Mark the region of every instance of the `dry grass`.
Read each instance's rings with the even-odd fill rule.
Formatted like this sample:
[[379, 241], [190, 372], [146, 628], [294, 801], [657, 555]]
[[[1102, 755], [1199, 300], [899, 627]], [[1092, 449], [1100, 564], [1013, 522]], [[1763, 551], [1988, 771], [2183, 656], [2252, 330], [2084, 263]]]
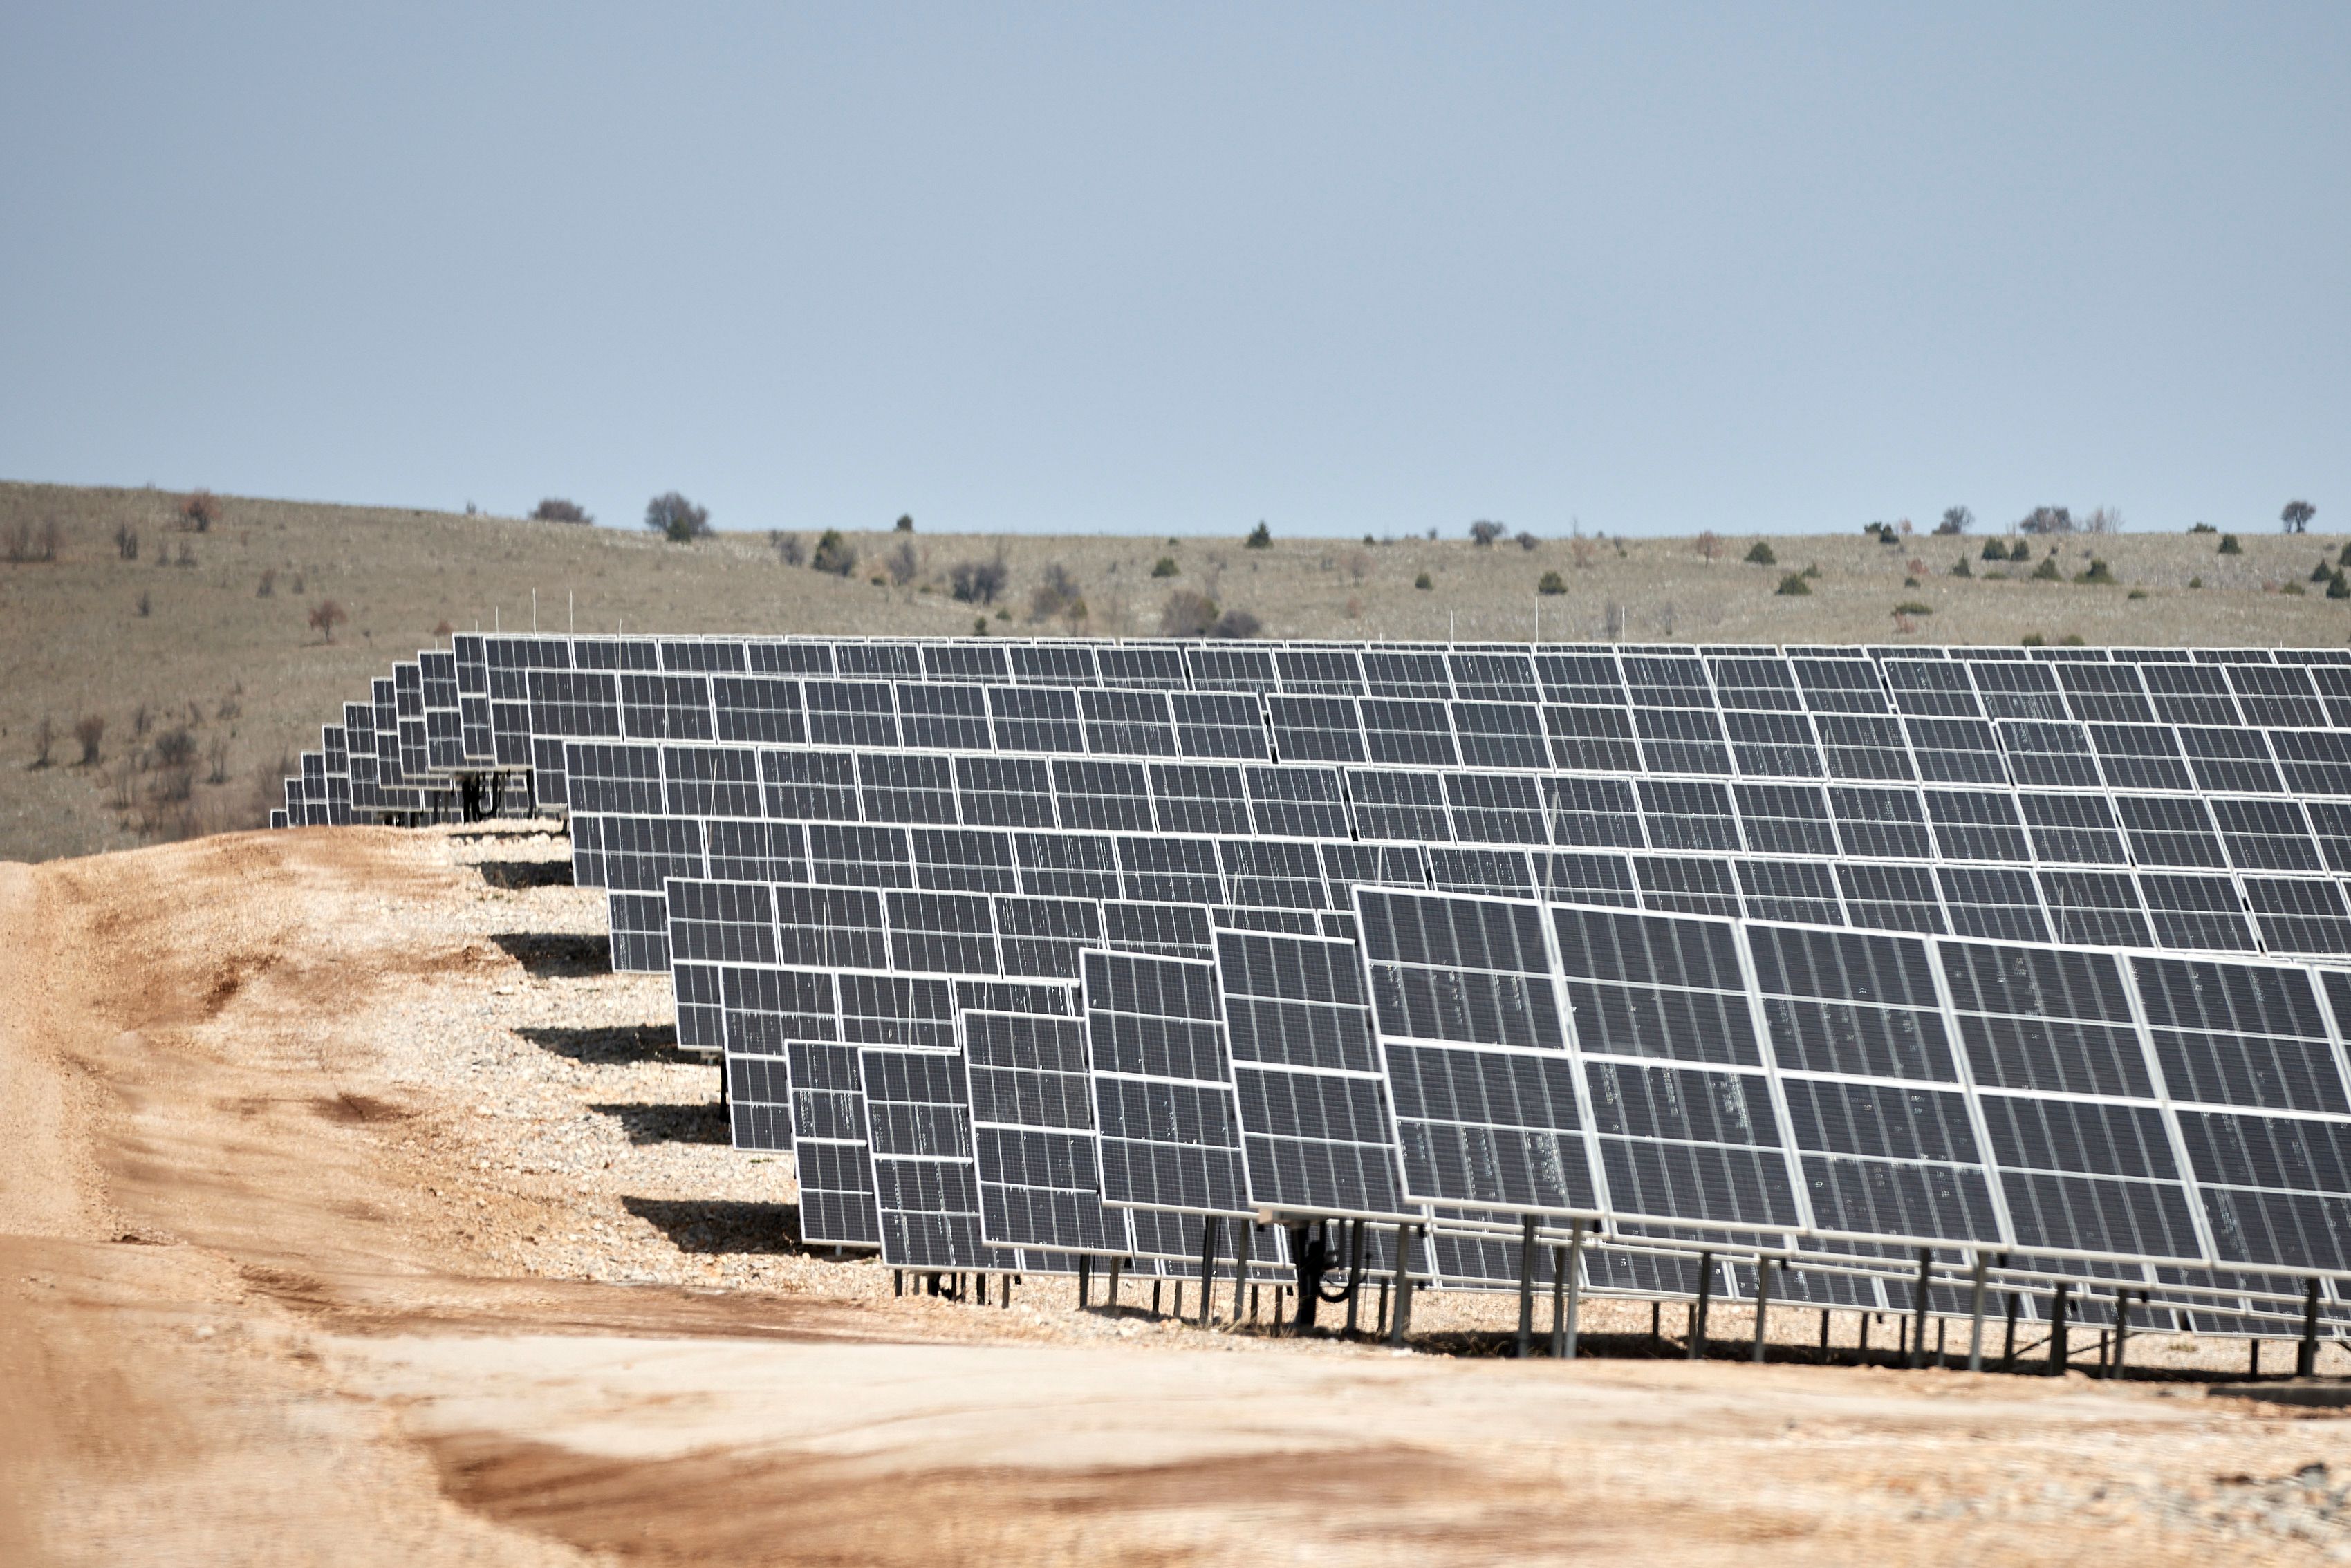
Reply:
[[[2247, 534], [2241, 555], [2220, 557], [2213, 535], [2125, 536], [2063, 542], [2060, 582], [2032, 579], [2041, 561], [1995, 566], [1979, 559], [1977, 541], [1917, 538], [1886, 547], [1858, 534], [1771, 538], [1777, 567], [1744, 562], [1754, 537], [1726, 531], [1710, 559], [1690, 539], [1506, 542], [1285, 540], [1254, 550], [1231, 538], [845, 534], [860, 567], [846, 578], [787, 564], [763, 534], [737, 534], [677, 546], [635, 532], [456, 514], [212, 497], [214, 517], [190, 564], [158, 569], [188, 543], [182, 495], [0, 483], [0, 533], [57, 525], [57, 559], [0, 566], [0, 859], [37, 860], [123, 847], [147, 838], [250, 821], [283, 755], [318, 745], [317, 729], [390, 664], [435, 642], [434, 627], [528, 627], [554, 630], [969, 634], [979, 619], [995, 633], [1154, 635], [1171, 593], [1197, 594], [1259, 621], [1266, 636], [1528, 639], [1586, 639], [1605, 636], [1690, 642], [2015, 642], [2029, 633], [2100, 643], [2336, 644], [2351, 639], [2351, 607], [2307, 580], [2339, 540]], [[138, 707], [183, 714], [193, 701], [205, 716], [189, 727], [203, 755], [225, 754], [167, 814], [155, 811], [151, 788], [118, 789], [95, 767], [30, 768], [43, 715], [100, 715], [110, 719], [108, 761], [141, 762], [131, 717]], [[1008, 581], [985, 612], [950, 597], [954, 567], [1002, 555]], [[1055, 565], [1085, 605], [1084, 621], [1028, 618]], [[311, 609], [329, 597], [349, 612], [329, 645], [307, 623]], [[1808, 597], [1775, 595], [1782, 575], [1817, 564]], [[2108, 562], [2114, 584], [2074, 584], [2095, 556]], [[127, 528], [148, 541], [138, 559], [123, 559], [114, 540]], [[1544, 572], [1558, 572], [1567, 591], [1538, 596]], [[285, 591], [257, 596], [265, 572]], [[1949, 575], [1962, 553], [1976, 576]]]

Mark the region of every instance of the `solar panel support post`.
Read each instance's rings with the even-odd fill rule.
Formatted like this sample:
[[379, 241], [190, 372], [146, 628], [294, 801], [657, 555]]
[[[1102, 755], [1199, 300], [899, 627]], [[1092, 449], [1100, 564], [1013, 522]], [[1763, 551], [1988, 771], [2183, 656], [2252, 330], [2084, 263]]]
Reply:
[[2262, 1343], [2257, 1335], [2249, 1339], [2249, 1380], [2257, 1380], [2260, 1376], [2261, 1346]]
[[1075, 1275], [1078, 1309], [1082, 1312], [1091, 1306], [1091, 1257], [1081, 1253], [1077, 1259]]
[[1708, 1333], [1707, 1321], [1710, 1300], [1712, 1257], [1711, 1252], [1700, 1252], [1698, 1290], [1691, 1310], [1687, 1359], [1702, 1359]]
[[2069, 1281], [2060, 1281], [2055, 1288], [2052, 1312], [2052, 1324], [2048, 1344], [2048, 1372], [2049, 1375], [2063, 1376], [2069, 1358], [2067, 1341], [2066, 1310], [2068, 1303]]
[[2311, 1377], [2314, 1373], [2317, 1344], [2320, 1281], [2316, 1276], [2311, 1276], [2306, 1282], [2303, 1332], [2297, 1352], [2295, 1375], [2299, 1377]]
[[1396, 1227], [1393, 1309], [1388, 1327], [1387, 1342], [1392, 1345], [1402, 1346], [1408, 1324], [1411, 1282], [1409, 1265], [1411, 1229], [1408, 1225], [1401, 1223]]
[[1554, 1245], [1552, 1249], [1554, 1277], [1552, 1296], [1552, 1326], [1549, 1353], [1553, 1359], [1563, 1359], [1566, 1333], [1564, 1301], [1566, 1284], [1566, 1250]]
[[1518, 1359], [1528, 1359], [1531, 1353], [1533, 1317], [1533, 1279], [1537, 1221], [1533, 1216], [1524, 1216], [1522, 1219], [1520, 1252], [1519, 1321], [1515, 1342], [1515, 1354]]
[[1579, 1351], [1581, 1263], [1584, 1235], [1583, 1219], [1572, 1221], [1571, 1239], [1562, 1270], [1566, 1277], [1566, 1322], [1560, 1353], [1563, 1359], [1575, 1360]]
[[1985, 1253], [1978, 1251], [1975, 1256], [1971, 1285], [1971, 1322], [1968, 1371], [1980, 1374], [1982, 1370], [1983, 1322], [1988, 1267], [1988, 1259]]
[[1202, 1273], [1200, 1292], [1199, 1322], [1204, 1329], [1210, 1324], [1212, 1314], [1212, 1294], [1216, 1263], [1216, 1251], [1221, 1228], [1220, 1217], [1211, 1215], [1203, 1219]]
[[1914, 1316], [1914, 1327], [1909, 1336], [1906, 1365], [1914, 1370], [1923, 1364], [1926, 1328], [1928, 1310], [1932, 1261], [1932, 1250], [1922, 1247], [1919, 1250], [1919, 1271]]
[[1359, 1218], [1350, 1222], [1346, 1333], [1351, 1340], [1357, 1334], [1360, 1301], [1364, 1274], [1364, 1221]]
[[2016, 1323], [2020, 1307], [2019, 1292], [2011, 1290], [2007, 1293], [2004, 1334], [2001, 1370], [2004, 1373], [2014, 1373]]
[[1121, 1276], [1124, 1260], [1123, 1257], [1114, 1256], [1110, 1260], [1108, 1296], [1107, 1304], [1113, 1318], [1120, 1316], [1121, 1309], [1119, 1299]]
[[1766, 1360], [1767, 1325], [1770, 1299], [1771, 1259], [1759, 1255], [1757, 1261], [1757, 1284], [1754, 1333], [1751, 1360], [1759, 1365]]
[[2119, 1380], [2125, 1377], [2126, 1358], [2128, 1330], [2129, 1292], [2123, 1291], [2117, 1293], [2116, 1318], [2113, 1359], [2109, 1373], [2109, 1377]]

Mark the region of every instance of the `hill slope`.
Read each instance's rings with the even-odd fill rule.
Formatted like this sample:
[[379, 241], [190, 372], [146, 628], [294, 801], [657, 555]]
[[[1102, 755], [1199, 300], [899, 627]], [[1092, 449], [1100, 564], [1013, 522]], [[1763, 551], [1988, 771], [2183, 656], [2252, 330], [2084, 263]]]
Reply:
[[[787, 564], [764, 535], [738, 534], [679, 547], [634, 532], [412, 510], [225, 497], [206, 532], [183, 530], [176, 494], [0, 483], [0, 541], [55, 521], [61, 542], [54, 562], [0, 563], [0, 860], [40, 860], [259, 821], [287, 758], [391, 663], [439, 641], [435, 629], [532, 625], [551, 629], [948, 634], [972, 632], [1155, 635], [1170, 592], [1191, 591], [1258, 617], [1266, 635], [1399, 638], [1674, 640], [1708, 642], [2014, 642], [2029, 632], [2101, 643], [2335, 644], [2351, 638], [2351, 605], [2301, 588], [2334, 540], [2248, 535], [2241, 556], [2219, 557], [2212, 536], [2125, 536], [2058, 541], [2065, 579], [2105, 559], [2115, 585], [2031, 580], [2033, 566], [1983, 563], [1978, 540], [1914, 538], [1888, 548], [1859, 534], [1771, 539], [1777, 568], [1744, 563], [1752, 537], [1726, 535], [1710, 559], [1688, 538], [1477, 547], [1461, 538], [1376, 543], [1278, 539], [1260, 551], [1227, 538], [850, 534], [858, 568], [845, 578]], [[157, 800], [157, 740], [184, 727], [197, 764], [190, 800]], [[1029, 619], [1036, 591], [1052, 567], [1064, 569], [1086, 606], [1083, 619]], [[953, 568], [999, 559], [1007, 585], [994, 605], [954, 601]], [[98, 764], [82, 768], [70, 731], [86, 716], [105, 721]], [[329, 645], [308, 624], [308, 611], [332, 597], [350, 616]], [[1806, 597], [1774, 592], [1785, 571], [1818, 565]], [[43, 718], [54, 732], [49, 767], [34, 767]], [[123, 559], [113, 541], [123, 528], [139, 533], [138, 558]], [[893, 583], [889, 557], [911, 548], [911, 577]], [[1538, 580], [1555, 570], [1566, 591], [1539, 597]], [[1926, 605], [1899, 631], [1896, 606]], [[1974, 575], [1949, 575], [1963, 555]]]

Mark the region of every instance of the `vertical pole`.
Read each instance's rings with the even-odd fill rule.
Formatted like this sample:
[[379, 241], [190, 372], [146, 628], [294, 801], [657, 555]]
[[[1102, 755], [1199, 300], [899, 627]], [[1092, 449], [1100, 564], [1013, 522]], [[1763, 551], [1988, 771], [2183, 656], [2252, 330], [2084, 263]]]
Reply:
[[1180, 1322], [1186, 1316], [1184, 1293], [1185, 1290], [1185, 1283], [1179, 1280], [1176, 1282], [1174, 1308], [1174, 1318]]
[[2257, 1381], [2260, 1375], [2261, 1348], [2261, 1340], [2257, 1337], [2249, 1338], [2249, 1379]]
[[1989, 1257], [1979, 1250], [1975, 1257], [1971, 1291], [1971, 1327], [1970, 1343], [1969, 1369], [1970, 1373], [1981, 1373], [1982, 1366], [1983, 1320]]
[[1077, 1260], [1076, 1273], [1076, 1286], [1079, 1310], [1085, 1311], [1091, 1304], [1091, 1257], [1081, 1253]]
[[1533, 1216], [1523, 1216], [1520, 1251], [1519, 1320], [1515, 1342], [1515, 1356], [1525, 1360], [1531, 1355], [1533, 1318], [1533, 1277], [1537, 1221]]
[[1161, 1315], [1162, 1304], [1162, 1291], [1164, 1281], [1154, 1279], [1152, 1288], [1152, 1313], [1155, 1319]]
[[2295, 1376], [2307, 1378], [2314, 1374], [2316, 1354], [2320, 1281], [2315, 1275], [2308, 1279], [2306, 1286], [2303, 1333], [2297, 1353]]
[[1364, 1279], [1364, 1221], [1359, 1218], [1350, 1222], [1346, 1333], [1351, 1340], [1357, 1333], [1360, 1301]]
[[893, 1270], [893, 1295], [903, 1298], [904, 1291], [904, 1272], [903, 1269]]
[[1870, 1343], [1870, 1332], [1872, 1322], [1872, 1314], [1865, 1311], [1858, 1314], [1858, 1344], [1861, 1362], [1867, 1364]]
[[1202, 1251], [1199, 1322], [1204, 1329], [1210, 1322], [1213, 1283], [1215, 1276], [1215, 1255], [1221, 1226], [1219, 1217], [1210, 1216], [1204, 1219]]
[[1823, 1359], [1826, 1360], [1826, 1353], [1830, 1350], [1831, 1332], [1831, 1315], [1829, 1308], [1822, 1308], [1820, 1313], [1820, 1349], [1823, 1354]]
[[1385, 1337], [1390, 1308], [1390, 1281], [1384, 1276], [1378, 1282], [1378, 1296], [1373, 1334], [1375, 1339]]
[[2006, 1308], [2006, 1322], [2001, 1360], [2001, 1372], [2011, 1373], [2014, 1372], [2016, 1323], [2020, 1306], [2019, 1292], [2011, 1290], [2007, 1294]]
[[1920, 1248], [1919, 1252], [1919, 1271], [1914, 1316], [1915, 1327], [1909, 1337], [1908, 1352], [1905, 1364], [1914, 1369], [1923, 1364], [1925, 1335], [1928, 1309], [1932, 1256], [1931, 1249]]
[[1571, 1241], [1565, 1260], [1566, 1287], [1566, 1323], [1561, 1353], [1564, 1359], [1575, 1359], [1579, 1354], [1581, 1260], [1583, 1244], [1583, 1221], [1578, 1219], [1572, 1222]]
[[1121, 1278], [1124, 1260], [1123, 1256], [1115, 1256], [1110, 1260], [1108, 1303], [1113, 1318], [1118, 1317], [1121, 1312], [1119, 1297]]
[[2114, 1357], [2109, 1376], [2121, 1380], [2125, 1375], [2128, 1323], [2129, 1294], [2124, 1291], [2117, 1294], [2117, 1312]]
[[2048, 1359], [2048, 1372], [2050, 1375], [2063, 1376], [2070, 1358], [2066, 1334], [2066, 1310], [2068, 1300], [2069, 1281], [2060, 1281], [2055, 1288]]
[[1652, 1322], [1650, 1335], [1653, 1350], [1662, 1349], [1661, 1317], [1661, 1301], [1653, 1300], [1652, 1306]]
[[1696, 1299], [1691, 1310], [1688, 1345], [1687, 1354], [1688, 1360], [1703, 1359], [1707, 1333], [1707, 1318], [1710, 1297], [1712, 1259], [1710, 1253], [1702, 1252], [1699, 1256], [1699, 1276]]
[[1411, 1233], [1409, 1226], [1401, 1223], [1396, 1227], [1395, 1270], [1394, 1303], [1388, 1335], [1388, 1343], [1399, 1346], [1403, 1345], [1408, 1317], [1411, 1282], [1408, 1270]]
[[1548, 1354], [1554, 1359], [1563, 1358], [1564, 1352], [1565, 1319], [1566, 1249], [1554, 1245], [1551, 1249], [1554, 1278], [1552, 1297], [1552, 1325]]
[[1754, 1338], [1751, 1358], [1756, 1364], [1763, 1364], [1766, 1355], [1767, 1330], [1767, 1316], [1770, 1301], [1771, 1259], [1760, 1255], [1757, 1261], [1757, 1283]]
[[1936, 1364], [1938, 1369], [1948, 1369], [1948, 1360], [1946, 1354], [1946, 1341], [1948, 1319], [1938, 1317], [1936, 1321]]

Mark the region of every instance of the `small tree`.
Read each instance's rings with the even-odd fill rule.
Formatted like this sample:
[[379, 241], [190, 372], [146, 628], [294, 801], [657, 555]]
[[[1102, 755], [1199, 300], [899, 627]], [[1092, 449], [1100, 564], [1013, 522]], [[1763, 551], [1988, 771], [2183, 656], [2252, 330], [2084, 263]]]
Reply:
[[1432, 591], [1434, 584], [1430, 574], [1426, 571], [1422, 571], [1416, 577], [1414, 583], [1415, 590], [1425, 591]]
[[2075, 532], [2075, 525], [2068, 508], [2061, 507], [2043, 506], [2035, 508], [2017, 524], [2020, 533], [2031, 535], [2061, 535]]
[[532, 520], [549, 521], [577, 525], [591, 525], [594, 519], [585, 509], [569, 499], [560, 497], [548, 497], [541, 500], [529, 515]]
[[2282, 512], [2281, 517], [2283, 531], [2297, 534], [2305, 532], [2309, 523], [2315, 514], [2316, 508], [2305, 500], [2296, 499], [2287, 503]]
[[1980, 559], [1987, 561], [2005, 561], [2008, 558], [2008, 548], [2002, 541], [1995, 538], [1986, 539], [1979, 552]]
[[1947, 507], [1934, 531], [1938, 535], [1954, 536], [1964, 534], [1974, 522], [1974, 515], [1969, 507], [1963, 505]]
[[1245, 611], [1228, 611], [1221, 613], [1208, 632], [1209, 636], [1221, 639], [1247, 639], [1259, 635], [1262, 624], [1257, 616]]
[[858, 557], [855, 550], [837, 529], [828, 528], [820, 538], [810, 562], [812, 569], [818, 571], [843, 577], [849, 576], [855, 569]]
[[1206, 595], [1196, 591], [1180, 589], [1172, 591], [1163, 604], [1160, 619], [1162, 636], [1193, 638], [1206, 635], [1217, 623], [1217, 606]]
[[1970, 578], [1973, 575], [1970, 560], [1962, 554], [1956, 561], [1951, 570], [1951, 575], [1961, 578]]
[[1799, 571], [1783, 575], [1775, 591], [1779, 596], [1809, 596], [1812, 591], [1804, 575]]
[[230, 744], [228, 736], [216, 733], [206, 742], [207, 784], [219, 785], [226, 782], [228, 777], [227, 768]]
[[331, 644], [334, 640], [334, 628], [349, 620], [348, 612], [335, 600], [330, 598], [322, 601], [309, 611], [307, 622], [313, 629], [319, 631], [325, 643]]
[[36, 769], [46, 768], [50, 765], [50, 756], [54, 741], [54, 722], [46, 715], [37, 723], [33, 737], [35, 753], [31, 767]]
[[2325, 596], [2331, 600], [2340, 600], [2351, 597], [2351, 580], [2347, 580], [2344, 570], [2338, 568], [2330, 574]]
[[1702, 559], [1710, 562], [1717, 559], [1722, 550], [1722, 544], [1718, 535], [1709, 529], [1702, 531], [1696, 538], [1694, 547], [1697, 554]]
[[1516, 541], [1523, 550], [1531, 552], [1538, 549], [1541, 540], [1530, 531], [1522, 530], [1516, 537]]
[[1005, 560], [998, 557], [988, 561], [968, 561], [957, 564], [950, 571], [950, 594], [956, 601], [986, 605], [993, 604], [1004, 589], [1008, 574]]
[[139, 549], [139, 536], [137, 530], [126, 522], [118, 524], [114, 531], [113, 539], [120, 559], [126, 560], [136, 560]]
[[1559, 571], [1545, 571], [1540, 579], [1537, 587], [1538, 594], [1545, 596], [1563, 595], [1567, 591], [1565, 583]]
[[1245, 548], [1255, 549], [1270, 549], [1272, 539], [1267, 521], [1261, 519], [1245, 539]]
[[895, 520], [894, 530], [904, 533], [911, 533], [914, 531], [914, 521], [910, 514], [903, 514]]
[[2023, 538], [2020, 537], [2012, 541], [2008, 552], [2008, 559], [2014, 562], [2022, 562], [2032, 559], [2031, 547]]
[[200, 533], [207, 532], [219, 515], [218, 500], [208, 489], [198, 488], [188, 495], [182, 503], [179, 512], [183, 527]]
[[1743, 558], [1747, 563], [1769, 566], [1777, 564], [1776, 555], [1767, 541], [1758, 539]]
[[2032, 576], [2033, 580], [2053, 581], [2061, 580], [2061, 575], [2053, 555], [2043, 559]]
[[2222, 534], [2216, 553], [2226, 556], [2241, 555], [2242, 549], [2237, 537], [2232, 534]]
[[1481, 548], [1489, 548], [1507, 531], [1504, 525], [1497, 521], [1482, 519], [1471, 522], [1468, 531], [1475, 545]]
[[73, 734], [79, 749], [79, 764], [86, 767], [95, 765], [99, 761], [101, 743], [106, 728], [106, 721], [102, 716], [93, 714], [85, 716], [75, 724]]
[[806, 562], [806, 549], [801, 538], [796, 533], [771, 531], [769, 538], [780, 561], [786, 566], [799, 567]]
[[707, 509], [696, 506], [677, 491], [670, 491], [658, 496], [648, 503], [643, 524], [648, 530], [661, 534], [674, 542], [685, 543], [712, 534]]
[[266, 599], [273, 597], [277, 574], [275, 569], [266, 569], [261, 575], [257, 584], [256, 597]]
[[1061, 563], [1056, 561], [1047, 568], [1042, 580], [1032, 592], [1029, 608], [1031, 621], [1063, 619], [1074, 625], [1084, 619], [1087, 612], [1084, 601], [1075, 580]]
[[1163, 556], [1156, 560], [1150, 574], [1155, 578], [1169, 578], [1178, 575], [1178, 568], [1173, 558]]
[[893, 584], [902, 587], [913, 580], [919, 571], [919, 557], [911, 540], [903, 540], [885, 558], [885, 566]]

